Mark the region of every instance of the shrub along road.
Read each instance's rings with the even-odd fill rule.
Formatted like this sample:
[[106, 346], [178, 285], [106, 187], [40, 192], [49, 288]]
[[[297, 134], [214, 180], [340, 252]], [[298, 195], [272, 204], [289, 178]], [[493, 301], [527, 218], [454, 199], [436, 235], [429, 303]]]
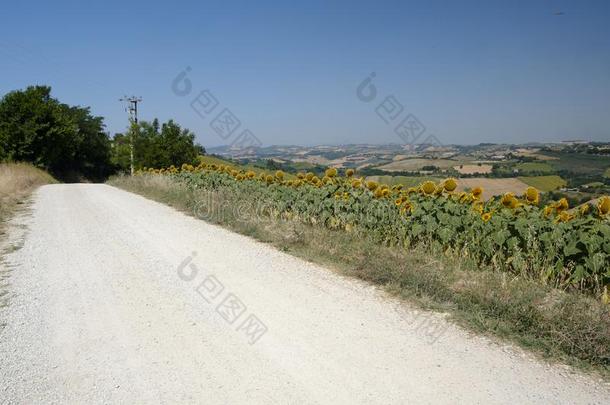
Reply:
[[610, 394], [609, 387], [559, 366], [548, 366], [519, 351], [467, 333], [443, 320], [441, 315], [419, 312], [389, 297], [376, 288], [290, 256], [271, 247], [182, 214], [173, 209], [108, 185], [44, 185], [35, 194], [31, 212], [20, 219], [29, 229], [22, 248], [5, 257], [10, 270], [9, 305], [0, 311], [0, 377], [0, 402], [19, 403], [129, 402], [136, 403], [206, 402], [211, 404], [360, 403], [605, 403]]

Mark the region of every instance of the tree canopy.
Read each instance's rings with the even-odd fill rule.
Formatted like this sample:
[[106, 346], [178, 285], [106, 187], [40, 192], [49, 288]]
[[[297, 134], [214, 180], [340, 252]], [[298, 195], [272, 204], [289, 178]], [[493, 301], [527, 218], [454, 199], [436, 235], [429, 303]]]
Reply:
[[51, 88], [47, 86], [31, 86], [23, 90], [12, 91], [4, 95], [0, 101], [0, 161], [8, 160], [30, 162], [49, 171], [60, 178], [75, 179], [83, 176], [90, 179], [102, 179], [112, 172], [110, 141], [104, 130], [103, 118], [91, 115], [89, 107], [69, 106], [51, 97]]
[[130, 136], [133, 135], [134, 149], [134, 166], [136, 170], [145, 167], [168, 167], [172, 165], [177, 167], [185, 163], [195, 163], [198, 156], [205, 153], [205, 149], [194, 142], [195, 134], [171, 120], [159, 126], [159, 120], [155, 119], [151, 122], [143, 121], [133, 125], [126, 134], [116, 134], [112, 143], [112, 161], [120, 170], [128, 171], [130, 166]]

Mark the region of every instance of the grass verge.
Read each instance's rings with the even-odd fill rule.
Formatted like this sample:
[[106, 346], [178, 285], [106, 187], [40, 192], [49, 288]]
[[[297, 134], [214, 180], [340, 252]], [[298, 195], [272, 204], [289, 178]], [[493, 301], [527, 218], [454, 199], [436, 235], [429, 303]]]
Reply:
[[4, 225], [17, 206], [25, 200], [38, 186], [56, 182], [54, 178], [46, 172], [29, 164], [23, 163], [0, 163], [0, 235], [4, 234]]
[[[357, 232], [334, 231], [320, 226], [312, 226], [295, 221], [244, 215], [237, 210], [205, 209], [205, 219], [272, 245], [282, 250], [311, 261], [334, 268], [340, 272], [381, 286], [390, 292], [424, 308], [446, 312], [457, 323], [470, 330], [509, 340], [547, 359], [569, 364], [610, 379], [610, 307], [587, 295], [562, 291], [522, 278], [481, 268], [465, 260], [456, 261], [431, 248], [403, 249], [376, 244], [365, 235]], [[249, 197], [222, 191], [194, 190], [166, 176], [139, 176], [111, 178], [110, 184], [172, 206], [194, 216], [201, 216], [202, 205], [222, 207], [238, 206], [240, 201]]]

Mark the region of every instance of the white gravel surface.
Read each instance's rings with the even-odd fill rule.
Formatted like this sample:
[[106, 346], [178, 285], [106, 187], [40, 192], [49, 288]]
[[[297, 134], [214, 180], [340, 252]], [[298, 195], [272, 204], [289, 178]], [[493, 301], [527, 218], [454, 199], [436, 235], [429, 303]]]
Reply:
[[[118, 403], [295, 404], [520, 403], [609, 403], [609, 387], [563, 367], [545, 365], [516, 349], [476, 337], [444, 321], [440, 316], [416, 311], [390, 298], [378, 289], [288, 255], [263, 244], [187, 216], [165, 206], [107, 185], [46, 185], [35, 193], [31, 214], [21, 217], [28, 229], [22, 248], [8, 255], [4, 267], [10, 269], [8, 291], [11, 303], [0, 311], [0, 361], [0, 403]], [[253, 314], [267, 327], [266, 333], [246, 322]], [[230, 312], [225, 304], [242, 302], [244, 309]], [[178, 267], [185, 262], [180, 278]]]

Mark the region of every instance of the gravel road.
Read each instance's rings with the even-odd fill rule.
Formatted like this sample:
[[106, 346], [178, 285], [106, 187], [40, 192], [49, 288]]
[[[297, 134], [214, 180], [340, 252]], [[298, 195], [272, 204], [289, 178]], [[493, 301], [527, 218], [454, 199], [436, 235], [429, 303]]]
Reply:
[[517, 403], [607, 403], [610, 393], [608, 386], [559, 366], [549, 366], [516, 349], [465, 332], [433, 314], [419, 312], [391, 298], [378, 289], [290, 256], [263, 244], [187, 216], [165, 206], [107, 185], [47, 185], [36, 191], [30, 213], [18, 219], [28, 228], [22, 248], [7, 255], [4, 266], [10, 270], [8, 290], [10, 304], [0, 311], [0, 393], [1, 403], [116, 403], [297, 404]]

